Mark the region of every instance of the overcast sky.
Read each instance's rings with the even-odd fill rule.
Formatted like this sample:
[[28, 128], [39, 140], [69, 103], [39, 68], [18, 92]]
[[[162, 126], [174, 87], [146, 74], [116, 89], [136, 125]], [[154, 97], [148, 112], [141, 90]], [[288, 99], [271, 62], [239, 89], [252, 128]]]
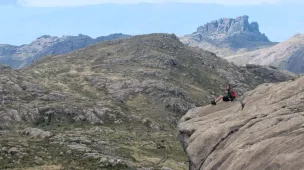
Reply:
[[255, 21], [259, 23], [261, 32], [266, 34], [270, 40], [278, 42], [283, 41], [298, 33], [304, 33], [304, 0], [152, 0], [48, 0], [0, 0], [0, 44], [8, 44], [19, 45], [29, 43], [38, 37], [45, 35], [59, 36], [85, 34], [94, 38], [99, 36], [106, 35], [113, 33], [122, 33], [134, 35], [152, 33], [173, 33], [179, 36], [195, 32], [198, 27], [208, 22], [221, 18], [235, 18], [242, 15], [249, 15], [251, 22]]

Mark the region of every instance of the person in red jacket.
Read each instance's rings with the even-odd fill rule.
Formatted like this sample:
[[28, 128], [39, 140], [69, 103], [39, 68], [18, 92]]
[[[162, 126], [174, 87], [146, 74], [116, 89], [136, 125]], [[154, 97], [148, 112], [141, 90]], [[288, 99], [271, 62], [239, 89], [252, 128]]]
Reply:
[[220, 96], [215, 100], [211, 101], [212, 106], [213, 105], [216, 105], [216, 103], [222, 100], [226, 102], [233, 101], [234, 101], [237, 96], [237, 94], [232, 88], [230, 84], [229, 83], [226, 87], [227, 91], [227, 95], [223, 96], [222, 95]]

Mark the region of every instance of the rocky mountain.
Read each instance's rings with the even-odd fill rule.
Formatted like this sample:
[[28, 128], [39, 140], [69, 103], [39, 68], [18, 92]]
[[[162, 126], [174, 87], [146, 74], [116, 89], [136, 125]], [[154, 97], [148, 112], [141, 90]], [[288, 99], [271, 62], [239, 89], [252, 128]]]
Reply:
[[212, 99], [224, 91], [224, 85], [228, 82], [232, 84], [240, 95], [264, 82], [277, 82], [293, 79], [294, 75], [271, 68], [253, 65], [240, 67], [230, 63], [202, 49], [189, 47], [180, 42], [176, 35], [160, 34], [138, 36], [95, 44], [68, 54], [45, 57], [27, 68], [20, 70], [13, 70], [8, 67], [0, 66], [0, 169], [20, 168], [25, 169], [147, 169], [187, 169], [188, 165], [187, 158], [175, 136], [176, 125], [179, 120], [188, 110], [208, 103]]
[[270, 42], [265, 34], [260, 33], [258, 23], [256, 22], [249, 23], [249, 17], [245, 15], [246, 16], [241, 16], [234, 19], [230, 18], [222, 18], [218, 20], [211, 21], [203, 26], [198, 27], [197, 31], [192, 34], [181, 37], [181, 41], [190, 46], [199, 47], [204, 49], [215, 53], [220, 56], [225, 56], [237, 53], [241, 53], [246, 51], [250, 51], [275, 45], [276, 43]]
[[304, 73], [304, 57], [303, 53], [304, 49], [304, 35], [300, 34], [297, 34], [288, 40], [278, 44], [272, 47], [258, 50], [256, 51], [230, 56], [226, 58], [229, 61], [233, 62], [238, 65], [244, 65], [249, 63], [252, 64], [265, 65], [269, 65], [277, 67], [282, 69], [286, 69], [292, 72], [297, 73]]
[[215, 106], [208, 105], [204, 107], [191, 109], [181, 120], [179, 124], [179, 137], [189, 158], [190, 165], [189, 170], [234, 170], [283, 169], [296, 170], [301, 169], [304, 165], [303, 159], [304, 157], [303, 127], [304, 119], [304, 76], [292, 81], [275, 84], [264, 84], [259, 86], [254, 90], [246, 93], [239, 101], [231, 103], [222, 103]]
[[80, 34], [77, 36], [69, 36], [57, 37], [46, 35], [42, 36], [38, 38], [34, 41], [32, 43], [20, 46], [6, 45], [0, 45], [0, 64], [4, 64], [16, 69], [28, 66], [34, 62], [42, 57], [46, 56], [51, 55], [65, 54], [78, 49], [83, 48], [96, 43], [105, 41], [118, 39], [130, 37], [129, 35], [119, 34], [112, 34], [108, 36], [102, 36], [95, 39], [85, 35]]

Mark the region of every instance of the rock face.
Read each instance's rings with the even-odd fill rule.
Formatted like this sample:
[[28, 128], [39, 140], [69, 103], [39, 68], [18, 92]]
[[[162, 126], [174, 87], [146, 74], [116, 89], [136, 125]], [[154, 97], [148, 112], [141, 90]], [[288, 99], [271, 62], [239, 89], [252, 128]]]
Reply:
[[119, 34], [112, 34], [108, 36], [102, 36], [95, 39], [85, 35], [80, 34], [77, 36], [66, 36], [60, 37], [62, 38], [46, 35], [42, 36], [38, 38], [34, 41], [32, 43], [20, 46], [4, 45], [0, 45], [0, 63], [7, 65], [13, 68], [21, 68], [27, 66], [31, 64], [35, 61], [45, 56], [52, 55], [65, 54], [78, 49], [87, 47], [92, 44], [105, 41], [118, 39], [130, 37], [129, 35]]
[[214, 169], [221, 170], [254, 170], [259, 169], [263, 170], [274, 169], [285, 169], [296, 170], [301, 169], [304, 165], [303, 159], [304, 157], [303, 127], [304, 119], [304, 77], [301, 77], [296, 80], [277, 84], [265, 84], [258, 86], [255, 90], [247, 92], [240, 100], [232, 103], [221, 103], [215, 106], [210, 105], [200, 108], [196, 108], [189, 111], [180, 121], [178, 126], [179, 132], [179, 137], [185, 151], [188, 155], [190, 162], [190, 170], [210, 170]]
[[246, 53], [235, 55], [230, 56], [225, 58], [229, 61], [233, 62], [238, 65], [244, 65], [248, 63], [251, 64], [265, 65], [268, 66], [270, 65], [296, 73], [303, 73], [304, 71], [304, 59], [303, 55], [304, 47], [304, 35], [300, 34], [298, 34], [287, 40], [272, 47], [258, 50]]
[[222, 18], [218, 20], [211, 21], [203, 26], [198, 27], [197, 31], [192, 34], [181, 37], [181, 41], [191, 46], [197, 46], [206, 50], [211, 51], [221, 56], [228, 54], [236, 53], [239, 51], [250, 51], [258, 48], [262, 48], [268, 46], [274, 45], [274, 43], [270, 42], [265, 34], [260, 33], [258, 23], [256, 22], [249, 23], [249, 16], [241, 16], [234, 19], [230, 18]]
[[244, 32], [251, 33], [257, 33], [257, 40], [262, 41], [268, 42], [269, 41], [267, 37], [265, 35], [261, 34], [259, 30], [259, 26], [257, 22], [253, 22], [249, 24], [249, 17], [247, 16], [240, 16], [235, 19], [229, 18], [222, 18], [218, 20], [212, 21], [211, 22], [199, 27], [196, 33], [204, 34], [209, 34], [228, 33], [240, 33], [238, 32], [246, 33]]

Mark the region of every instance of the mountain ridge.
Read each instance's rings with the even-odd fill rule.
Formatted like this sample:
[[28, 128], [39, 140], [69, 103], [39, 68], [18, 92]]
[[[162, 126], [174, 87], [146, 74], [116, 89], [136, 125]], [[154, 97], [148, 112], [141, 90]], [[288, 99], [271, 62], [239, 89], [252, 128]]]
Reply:
[[269, 65], [277, 67], [281, 69], [285, 69], [292, 72], [299, 74], [304, 72], [304, 58], [303, 54], [304, 46], [304, 34], [297, 34], [289, 39], [276, 45], [271, 47], [250, 52], [225, 57], [228, 61], [233, 62], [238, 65], [244, 65], [248, 63], [251, 64], [265, 65]]
[[116, 34], [112, 34], [105, 36], [98, 37], [94, 39], [89, 36], [80, 34], [77, 36], [65, 36], [59, 37], [47, 35], [40, 36], [35, 40], [29, 44], [25, 44], [20, 46], [8, 45], [0, 45], [0, 63], [7, 65], [13, 68], [18, 69], [29, 65], [36, 60], [48, 55], [64, 54], [82, 48], [84, 48], [92, 44], [105, 41], [117, 39], [130, 37], [129, 35], [125, 35], [120, 33]]

